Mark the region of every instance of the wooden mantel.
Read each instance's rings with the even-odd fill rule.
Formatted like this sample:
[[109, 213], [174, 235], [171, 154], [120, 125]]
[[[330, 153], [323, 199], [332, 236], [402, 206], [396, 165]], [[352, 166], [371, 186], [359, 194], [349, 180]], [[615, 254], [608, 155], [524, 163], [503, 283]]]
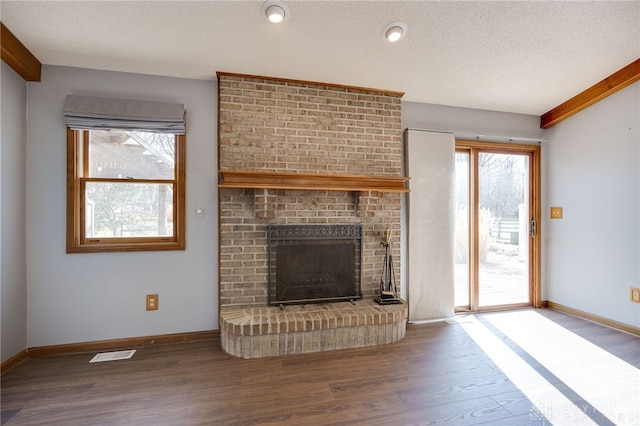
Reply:
[[410, 178], [399, 176], [376, 176], [333, 174], [315, 174], [256, 171], [228, 170], [219, 170], [219, 188], [262, 189], [318, 190], [353, 191], [405, 192], [409, 192], [406, 183]]

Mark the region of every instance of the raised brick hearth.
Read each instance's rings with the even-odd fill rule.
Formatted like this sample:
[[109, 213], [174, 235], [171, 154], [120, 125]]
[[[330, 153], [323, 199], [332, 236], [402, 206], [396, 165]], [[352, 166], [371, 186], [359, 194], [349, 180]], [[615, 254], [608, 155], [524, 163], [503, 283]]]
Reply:
[[[372, 300], [378, 293], [384, 255], [382, 243], [389, 228], [394, 238], [390, 251], [394, 258], [395, 276], [400, 277], [401, 194], [392, 180], [402, 176], [401, 119], [401, 93], [317, 83], [223, 73], [219, 73], [219, 196], [219, 280], [220, 326], [223, 349], [231, 354], [248, 358], [392, 343], [404, 337], [406, 318], [406, 304], [379, 306]], [[362, 226], [361, 301], [323, 304], [268, 306], [268, 225], [357, 224]], [[267, 181], [250, 182], [245, 186], [237, 186], [238, 180], [252, 179], [255, 172], [269, 175]], [[296, 185], [290, 186], [274, 173], [283, 173], [289, 180], [293, 175]], [[328, 187], [320, 183], [326, 177], [332, 182]], [[368, 187], [370, 178], [376, 179], [374, 188]], [[347, 182], [346, 176], [362, 178]], [[237, 174], [228, 173], [227, 186], [224, 181], [227, 170]]]
[[380, 306], [369, 298], [352, 303], [346, 302], [286, 306], [282, 308], [276, 307], [253, 307], [241, 308], [231, 307], [223, 308], [221, 312], [221, 339], [223, 349], [230, 354], [245, 358], [257, 358], [270, 356], [296, 354], [312, 352], [387, 344], [403, 339], [405, 335], [407, 314], [406, 304]]

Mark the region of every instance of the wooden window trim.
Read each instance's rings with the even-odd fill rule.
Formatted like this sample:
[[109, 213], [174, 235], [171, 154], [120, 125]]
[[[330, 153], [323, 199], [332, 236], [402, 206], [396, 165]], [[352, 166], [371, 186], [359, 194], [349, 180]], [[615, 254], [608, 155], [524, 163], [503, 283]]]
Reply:
[[[181, 250], [185, 250], [185, 189], [186, 137], [182, 135], [176, 135], [176, 172], [175, 187], [173, 192], [174, 220], [174, 236], [164, 237], [126, 238], [84, 238], [83, 234], [85, 215], [81, 196], [84, 183], [87, 179], [80, 179], [79, 167], [86, 167], [81, 175], [86, 176], [88, 164], [88, 153], [86, 148], [88, 137], [88, 131], [74, 130], [67, 128], [67, 218], [66, 253], [123, 252]], [[160, 183], [166, 183], [166, 180], [156, 180]], [[97, 182], [101, 179], [90, 179]], [[140, 180], [128, 180], [134, 182]]]

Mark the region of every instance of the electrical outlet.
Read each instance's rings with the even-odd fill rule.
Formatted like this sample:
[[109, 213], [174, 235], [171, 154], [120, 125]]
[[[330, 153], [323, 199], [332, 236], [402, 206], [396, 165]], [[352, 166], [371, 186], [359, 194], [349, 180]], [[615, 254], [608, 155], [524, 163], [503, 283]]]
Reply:
[[640, 303], [640, 288], [637, 288], [631, 287], [630, 292], [630, 299], [631, 301], [636, 303]]
[[149, 294], [147, 295], [146, 296], [146, 310], [158, 310], [158, 294]]
[[563, 208], [561, 207], [551, 207], [550, 210], [550, 218], [553, 219], [562, 219], [563, 215]]

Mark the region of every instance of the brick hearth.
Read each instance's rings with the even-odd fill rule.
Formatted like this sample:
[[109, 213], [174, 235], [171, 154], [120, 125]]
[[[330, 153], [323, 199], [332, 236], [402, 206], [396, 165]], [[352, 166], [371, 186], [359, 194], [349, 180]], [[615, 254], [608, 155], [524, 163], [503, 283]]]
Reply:
[[403, 304], [381, 306], [369, 298], [352, 303], [346, 302], [275, 307], [223, 308], [221, 314], [221, 339], [223, 349], [229, 354], [245, 358], [257, 358], [270, 356], [296, 354], [339, 349], [371, 346], [392, 343], [404, 338], [406, 329], [407, 305]]

